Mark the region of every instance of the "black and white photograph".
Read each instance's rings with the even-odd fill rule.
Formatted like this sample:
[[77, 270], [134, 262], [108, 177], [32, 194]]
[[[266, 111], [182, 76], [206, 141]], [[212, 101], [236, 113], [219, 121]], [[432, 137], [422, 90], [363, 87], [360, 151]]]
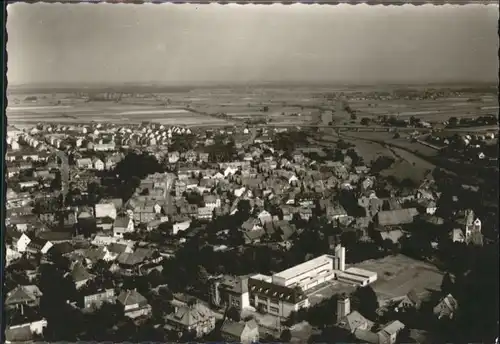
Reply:
[[293, 4], [79, 4], [75, 3], [8, 3], [6, 26], [6, 87], [4, 239], [4, 340], [9, 344], [46, 342], [293, 343], [360, 343], [379, 344], [496, 343], [499, 324], [498, 94], [499, 4], [397, 6]]

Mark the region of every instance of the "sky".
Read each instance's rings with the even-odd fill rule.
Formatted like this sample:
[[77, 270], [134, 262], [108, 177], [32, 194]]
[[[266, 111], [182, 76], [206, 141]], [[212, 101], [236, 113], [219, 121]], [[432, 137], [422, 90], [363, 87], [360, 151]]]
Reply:
[[498, 76], [498, 5], [435, 6], [429, 5], [420, 6], [316, 5], [197, 5], [182, 4], [144, 5], [15, 3], [8, 6], [7, 28], [8, 80], [11, 85], [29, 84], [94, 83], [159, 83], [167, 85], [189, 85], [219, 83], [249, 83], [282, 82], [364, 84], [396, 83], [495, 82]]

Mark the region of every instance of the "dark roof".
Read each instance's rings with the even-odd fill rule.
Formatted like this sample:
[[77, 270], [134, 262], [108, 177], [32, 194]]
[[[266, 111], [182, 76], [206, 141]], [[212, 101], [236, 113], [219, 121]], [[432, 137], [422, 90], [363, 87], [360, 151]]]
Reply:
[[302, 291], [297, 289], [293, 289], [271, 283], [261, 280], [250, 278], [248, 282], [248, 285], [250, 293], [253, 293], [265, 295], [269, 297], [273, 297], [294, 304], [306, 299], [307, 297]]
[[30, 325], [25, 325], [25, 326], [13, 328], [9, 328], [5, 330], [5, 340], [13, 343], [16, 342], [28, 342], [32, 340], [33, 338], [32, 331], [31, 333]]
[[76, 282], [84, 281], [91, 278], [92, 276], [84, 267], [81, 262], [77, 262], [72, 269], [71, 273], [72, 279]]
[[240, 338], [245, 328], [253, 329], [258, 328], [258, 325], [255, 319], [251, 319], [245, 322], [235, 322], [228, 319], [223, 323], [221, 330], [222, 333], [228, 334], [235, 337]]
[[130, 305], [138, 304], [141, 305], [146, 305], [148, 304], [147, 299], [138, 292], [135, 290], [129, 290], [127, 291], [122, 291], [118, 297], [117, 299], [123, 306]]
[[406, 209], [403, 209], [387, 211], [381, 211], [377, 213], [377, 218], [379, 226], [394, 226], [398, 225], [409, 224], [413, 222], [413, 217], [419, 213], [415, 208], [410, 208]]
[[127, 228], [131, 220], [128, 216], [118, 216], [114, 221], [114, 227]]
[[41, 232], [38, 234], [38, 238], [50, 241], [68, 241], [72, 239], [73, 235], [71, 232], [63, 232], [47, 231], [43, 231], [45, 232]]

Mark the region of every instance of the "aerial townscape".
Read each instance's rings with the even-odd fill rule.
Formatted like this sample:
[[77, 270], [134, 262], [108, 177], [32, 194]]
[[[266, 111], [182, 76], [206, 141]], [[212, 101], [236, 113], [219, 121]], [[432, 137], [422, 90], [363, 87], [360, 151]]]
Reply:
[[498, 334], [498, 88], [483, 84], [416, 86], [312, 86], [278, 85], [191, 87], [128, 85], [43, 87], [11, 85], [7, 91], [6, 184], [4, 300], [5, 343], [58, 342], [118, 342], [361, 343], [382, 344], [417, 343], [493, 343]]

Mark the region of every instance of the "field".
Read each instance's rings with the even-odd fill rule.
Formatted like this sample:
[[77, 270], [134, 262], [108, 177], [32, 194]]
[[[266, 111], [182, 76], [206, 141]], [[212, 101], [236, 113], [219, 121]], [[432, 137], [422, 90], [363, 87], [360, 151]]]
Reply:
[[[60, 90], [32, 90], [8, 90], [8, 103], [7, 116], [12, 123], [47, 121], [54, 122], [96, 121], [123, 122], [135, 122], [150, 121], [181, 125], [223, 125], [247, 119], [264, 119], [277, 124], [302, 125], [315, 123], [322, 118], [323, 123], [334, 119], [336, 124], [349, 123], [352, 118], [346, 106], [357, 113], [357, 118], [354, 122], [358, 124], [362, 117], [376, 117], [382, 115], [396, 115], [402, 118], [413, 116], [433, 122], [442, 122], [452, 116], [459, 117], [472, 117], [480, 115], [499, 113], [496, 91], [486, 90], [450, 93], [434, 99], [410, 100], [397, 96], [385, 99], [381, 96], [373, 95], [373, 92], [392, 91], [391, 87], [329, 87], [319, 86], [301, 87], [283, 86], [215, 88], [187, 88], [169, 91], [165, 87], [155, 86], [142, 87], [124, 86], [122, 92], [118, 86], [113, 90], [75, 89], [64, 92]], [[84, 102], [84, 94], [98, 92], [108, 96], [114, 100]], [[217, 118], [212, 115], [226, 113], [227, 119]]]
[[167, 125], [185, 125], [189, 126], [200, 125], [222, 124], [227, 122], [223, 120], [207, 116], [199, 115], [179, 107], [172, 106], [166, 107], [160, 104], [154, 105], [125, 105], [108, 102], [90, 102], [88, 103], [78, 103], [70, 105], [48, 106], [31, 105], [9, 106], [6, 111], [9, 122], [13, 124], [24, 123], [50, 122], [65, 123], [78, 123], [95, 121], [97, 122], [122, 123], [139, 123], [145, 121], [151, 121]]
[[379, 302], [382, 303], [391, 299], [401, 297], [405, 295], [413, 289], [419, 296], [425, 297], [432, 291], [440, 290], [443, 274], [430, 264], [415, 260], [403, 255], [388, 256], [381, 259], [365, 261], [353, 266], [378, 273], [378, 280], [371, 285], [379, 298]]
[[[373, 100], [369, 99], [363, 100], [349, 100], [349, 104], [352, 109], [358, 112], [358, 115], [364, 117], [375, 117], [385, 115], [389, 116], [394, 115], [404, 119], [414, 116], [426, 121], [444, 121], [453, 116], [459, 118], [486, 115], [497, 113], [499, 108], [497, 98], [490, 95], [482, 95], [478, 97], [476, 94], [464, 93], [459, 96], [445, 97], [434, 100], [406, 100], [402, 99], [388, 100]], [[468, 101], [473, 98], [478, 98], [477, 101]]]

